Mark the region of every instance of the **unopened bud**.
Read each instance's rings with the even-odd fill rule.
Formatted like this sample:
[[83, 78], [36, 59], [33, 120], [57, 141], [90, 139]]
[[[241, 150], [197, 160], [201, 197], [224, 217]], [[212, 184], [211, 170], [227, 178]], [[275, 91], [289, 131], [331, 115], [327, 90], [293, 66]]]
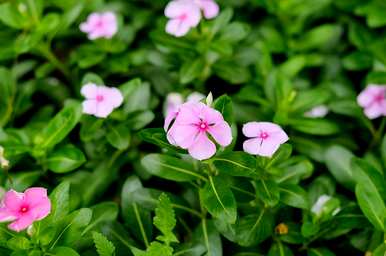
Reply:
[[213, 101], [213, 96], [211, 92], [209, 92], [208, 96], [206, 98], [206, 105], [210, 107], [212, 105]]
[[275, 229], [275, 232], [281, 235], [289, 234], [288, 233], [288, 227], [285, 223], [281, 223], [277, 225]]

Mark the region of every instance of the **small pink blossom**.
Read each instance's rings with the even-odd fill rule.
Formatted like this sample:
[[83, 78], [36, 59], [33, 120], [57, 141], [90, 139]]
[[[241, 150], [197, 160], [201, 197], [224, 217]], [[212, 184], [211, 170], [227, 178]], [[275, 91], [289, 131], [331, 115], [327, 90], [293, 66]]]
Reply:
[[41, 220], [49, 214], [51, 210], [51, 202], [47, 196], [47, 192], [45, 188], [34, 187], [28, 189], [23, 193], [19, 193], [13, 190], [6, 192], [2, 201], [0, 208], [0, 222], [13, 222], [7, 226], [13, 230], [18, 232], [23, 230], [27, 228], [31, 225], [36, 221]]
[[328, 113], [329, 112], [328, 108], [324, 105], [319, 105], [314, 107], [308, 111], [304, 113], [305, 116], [311, 118], [320, 118], [325, 117]]
[[181, 37], [188, 33], [191, 28], [196, 27], [199, 23], [201, 18], [201, 14], [199, 6], [195, 4], [192, 0], [175, 0], [170, 2], [169, 2], [165, 9], [165, 16], [171, 19], [167, 23], [166, 28], [166, 32], [177, 37]]
[[105, 38], [109, 39], [113, 37], [117, 33], [118, 29], [118, 24], [116, 16], [113, 12], [104, 12], [102, 13], [93, 13], [89, 15], [86, 22], [80, 24], [80, 29], [82, 32], [87, 33], [90, 40], [94, 40], [98, 38]]
[[199, 6], [203, 13], [205, 18], [207, 19], [211, 19], [216, 17], [219, 13], [219, 7], [217, 3], [213, 0], [194, 0], [197, 5]]
[[285, 143], [289, 139], [287, 135], [280, 126], [273, 123], [267, 122], [249, 122], [244, 125], [242, 130], [244, 135], [250, 139], [246, 140], [243, 145], [244, 151], [250, 154], [254, 155], [258, 155], [267, 157], [271, 157], [277, 150], [281, 144]]
[[216, 153], [216, 146], [212, 140], [208, 138], [208, 134], [220, 145], [224, 147], [228, 146], [231, 143], [232, 139], [231, 129], [229, 125], [223, 118], [222, 114], [216, 110], [200, 102], [188, 102], [181, 105], [178, 113], [171, 127], [169, 120], [165, 120], [165, 128], [167, 131], [167, 137], [170, 143], [172, 144], [188, 150], [189, 154], [194, 158], [200, 160], [208, 159]]
[[386, 116], [386, 86], [384, 85], [373, 85], [373, 84], [368, 86], [358, 95], [357, 100], [358, 104], [362, 107], [364, 108], [364, 112], [367, 117], [371, 119], [373, 119], [377, 118], [381, 116]]
[[105, 118], [116, 108], [117, 108], [121, 105], [123, 101], [123, 97], [121, 92], [116, 88], [112, 88], [104, 86], [98, 86], [92, 83], [86, 83], [81, 90], [81, 94], [87, 99], [82, 103], [83, 107], [83, 113], [84, 113], [96, 116], [96, 117]]

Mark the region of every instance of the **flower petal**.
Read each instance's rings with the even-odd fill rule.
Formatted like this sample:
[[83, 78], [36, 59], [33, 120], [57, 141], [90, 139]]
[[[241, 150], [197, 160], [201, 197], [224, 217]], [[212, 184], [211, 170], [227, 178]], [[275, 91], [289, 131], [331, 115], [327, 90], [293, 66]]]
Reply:
[[34, 221], [33, 217], [28, 214], [24, 214], [23, 216], [19, 218], [15, 221], [8, 225], [9, 229], [13, 230], [17, 232], [19, 232], [29, 227]]
[[99, 102], [96, 107], [96, 111], [94, 115], [97, 117], [104, 118], [111, 114], [114, 109], [114, 107], [111, 103], [107, 102]]
[[222, 114], [218, 111], [212, 108], [205, 105], [206, 104], [200, 103], [203, 105], [201, 111], [201, 118], [207, 122], [209, 124], [215, 124], [220, 123], [224, 121]]
[[7, 192], [6, 193], [3, 200], [4, 206], [8, 211], [13, 212], [18, 212], [20, 208], [24, 201], [24, 194], [22, 193], [17, 192], [13, 190], [11, 190]]
[[93, 83], [88, 83], [84, 85], [83, 85], [81, 89], [81, 93], [85, 98], [90, 99], [95, 99], [98, 92], [98, 86]]
[[47, 191], [45, 188], [37, 187], [32, 187], [25, 190], [24, 195], [24, 201], [31, 207], [32, 207], [41, 203], [48, 199], [47, 195]]
[[209, 139], [205, 133], [200, 133], [200, 134], [195, 141], [188, 149], [189, 154], [194, 158], [198, 160], [201, 160], [208, 159], [214, 155], [216, 151], [216, 147], [214, 143], [210, 140]]
[[83, 113], [93, 115], [97, 112], [97, 106], [98, 104], [96, 100], [86, 100], [82, 102], [83, 112]]
[[7, 209], [8, 208], [3, 207], [1, 208], [0, 209], [0, 222], [4, 222], [13, 221], [17, 219], [17, 216], [16, 216]]
[[207, 19], [211, 19], [216, 17], [219, 13], [219, 7], [217, 3], [215, 1], [211, 0], [199, 0], [198, 2], [201, 9], [203, 10], [204, 16]]
[[170, 130], [170, 135], [173, 139], [176, 145], [180, 146], [180, 147], [185, 149], [190, 147], [195, 141], [198, 135], [199, 135], [199, 131], [196, 126], [190, 125], [183, 125], [176, 123], [174, 123], [174, 124]]
[[269, 142], [268, 140], [264, 140], [257, 138], [252, 138], [254, 139], [250, 139], [246, 140], [243, 144], [243, 147], [244, 151], [250, 154], [254, 155], [258, 155], [267, 157], [271, 157], [277, 150], [280, 146], [280, 144], [274, 143]]
[[165, 30], [167, 33], [173, 35], [177, 37], [181, 37], [185, 35], [189, 32], [190, 28], [189, 24], [178, 19], [172, 19], [167, 22]]
[[365, 108], [364, 112], [366, 116], [370, 119], [374, 119], [379, 117], [383, 115], [384, 115], [386, 106], [386, 101], [385, 104], [381, 104], [375, 103], [371, 104], [370, 106]]
[[108, 98], [107, 99], [110, 103], [115, 108], [119, 107], [123, 102], [123, 96], [120, 90], [116, 88], [112, 87], [114, 88], [108, 88], [107, 94], [106, 92]]
[[226, 121], [222, 121], [211, 127], [210, 127], [208, 131], [218, 144], [219, 144], [224, 147], [228, 146], [232, 141], [232, 133], [231, 128]]

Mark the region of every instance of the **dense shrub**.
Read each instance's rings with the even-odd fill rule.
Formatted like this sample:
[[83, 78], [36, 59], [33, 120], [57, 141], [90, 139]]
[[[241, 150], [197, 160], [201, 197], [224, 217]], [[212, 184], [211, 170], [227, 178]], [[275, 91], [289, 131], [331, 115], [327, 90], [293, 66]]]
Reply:
[[0, 4], [0, 175], [3, 198], [0, 216], [0, 255], [28, 256], [51, 255], [146, 255], [150, 256], [291, 255], [365, 255], [386, 256], [386, 179], [386, 85], [386, 5], [383, 0], [218, 0], [219, 7], [211, 0], [111, 0], [4, 0]]

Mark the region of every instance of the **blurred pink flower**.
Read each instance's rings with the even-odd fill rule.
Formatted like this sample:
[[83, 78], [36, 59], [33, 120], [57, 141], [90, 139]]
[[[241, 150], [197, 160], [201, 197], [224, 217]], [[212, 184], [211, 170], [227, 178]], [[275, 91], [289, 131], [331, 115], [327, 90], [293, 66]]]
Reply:
[[203, 13], [205, 18], [207, 19], [211, 19], [216, 17], [219, 13], [219, 7], [217, 3], [213, 0], [195, 0], [195, 3], [199, 6]]
[[199, 24], [201, 17], [200, 7], [196, 4], [195, 4], [193, 0], [174, 0], [169, 2], [165, 9], [165, 16], [171, 19], [167, 23], [166, 28], [166, 32], [177, 37], [183, 36], [189, 32], [190, 28], [195, 27]]
[[19, 193], [13, 190], [6, 192], [2, 201], [0, 209], [0, 222], [7, 222], [11, 221], [13, 222], [7, 226], [11, 229], [18, 232], [27, 228], [35, 222], [44, 218], [50, 213], [51, 209], [51, 202], [47, 196], [47, 192], [45, 188], [35, 187], [27, 189], [24, 193]]
[[[172, 92], [167, 95], [165, 102], [164, 109], [164, 113], [165, 117], [170, 116], [169, 118], [174, 119], [176, 116], [178, 112], [179, 107], [185, 102], [184, 98], [180, 93]], [[187, 102], [198, 102], [204, 99], [205, 97], [206, 96], [198, 92], [193, 92], [187, 96], [186, 101]]]
[[277, 150], [281, 144], [285, 143], [289, 139], [287, 135], [280, 126], [273, 123], [267, 122], [249, 122], [244, 125], [242, 131], [244, 135], [250, 139], [246, 140], [243, 145], [244, 151], [250, 154], [254, 155], [258, 155], [267, 157], [271, 157]]
[[325, 117], [328, 113], [329, 112], [328, 108], [324, 105], [319, 105], [314, 107], [308, 111], [303, 114], [307, 117], [314, 118], [320, 118]]
[[224, 147], [229, 145], [231, 143], [232, 139], [231, 129], [229, 125], [223, 118], [222, 114], [216, 110], [211, 108], [200, 102], [188, 102], [181, 105], [177, 116], [173, 124], [168, 131], [168, 139], [170, 143], [187, 150], [192, 157], [199, 160], [207, 159], [214, 155], [216, 151], [216, 145], [208, 138], [208, 134], [220, 145]]
[[88, 34], [88, 39], [93, 40], [99, 38], [105, 38], [109, 39], [113, 37], [118, 31], [118, 27], [116, 15], [112, 12], [105, 12], [101, 13], [93, 13], [89, 15], [86, 22], [80, 24], [80, 30], [83, 32]]
[[119, 89], [115, 88], [111, 88], [104, 86], [98, 86], [92, 83], [86, 83], [81, 90], [81, 94], [87, 99], [82, 103], [83, 107], [83, 113], [89, 114], [98, 117], [102, 118], [106, 118], [113, 110], [121, 105], [123, 101], [123, 97]]
[[381, 116], [386, 116], [386, 86], [382, 85], [374, 85], [372, 84], [368, 86], [357, 96], [357, 101], [360, 106], [364, 108], [364, 112], [367, 117], [371, 119], [373, 119], [377, 118]]

